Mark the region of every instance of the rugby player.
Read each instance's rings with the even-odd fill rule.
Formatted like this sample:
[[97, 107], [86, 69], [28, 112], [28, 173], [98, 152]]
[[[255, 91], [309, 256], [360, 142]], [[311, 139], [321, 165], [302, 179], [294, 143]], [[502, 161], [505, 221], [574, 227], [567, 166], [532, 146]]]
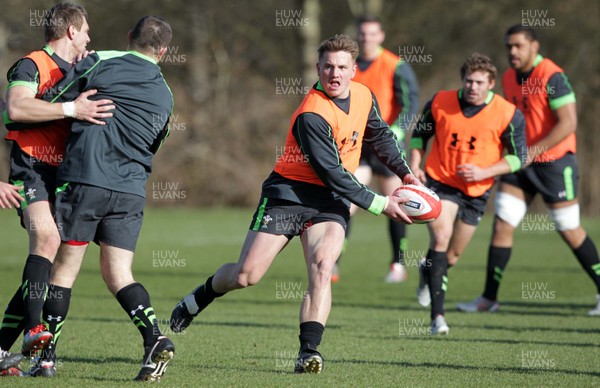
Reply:
[[[496, 176], [517, 171], [526, 163], [525, 144], [525, 121], [522, 113], [512, 104], [493, 92], [497, 71], [491, 60], [486, 56], [475, 52], [464, 62], [460, 70], [462, 88], [458, 90], [439, 91], [424, 107], [423, 116], [411, 140], [411, 168], [417, 178], [426, 181], [426, 185], [438, 194], [442, 202], [442, 210], [440, 216], [428, 225], [430, 243], [426, 258], [419, 264], [420, 282], [417, 294], [419, 303], [425, 307], [431, 303], [431, 334], [447, 334], [449, 329], [444, 316], [444, 301], [448, 283], [448, 268], [455, 265], [471, 239], [481, 219]], [[426, 148], [427, 141], [434, 136], [433, 144], [425, 162], [425, 172], [420, 167]]]
[[317, 67], [318, 81], [309, 92], [291, 118], [284, 153], [278, 160], [273, 171], [263, 183], [261, 198], [250, 225], [238, 262], [223, 265], [201, 285], [183, 298], [175, 307], [171, 316], [171, 327], [176, 333], [185, 330], [199, 313], [217, 298], [228, 292], [257, 284], [266, 272], [277, 255], [294, 236], [300, 236], [308, 273], [308, 289], [300, 309], [300, 348], [295, 368], [296, 373], [320, 373], [323, 367], [323, 358], [317, 349], [321, 341], [331, 306], [331, 283], [332, 269], [342, 249], [350, 201], [376, 215], [382, 213], [395, 220], [412, 223], [400, 207], [399, 197], [379, 195], [359, 182], [353, 174], [358, 165], [363, 142], [369, 144], [380, 159], [406, 183], [421, 184], [411, 173], [393, 134], [379, 114], [376, 98], [365, 85], [351, 81], [356, 71], [357, 43], [345, 35], [336, 35], [320, 43]]
[[534, 30], [529, 26], [515, 25], [508, 29], [505, 35], [505, 42], [510, 68], [505, 72], [502, 80], [505, 97], [523, 111], [526, 121], [527, 144], [530, 164], [523, 170], [502, 177], [496, 197], [496, 207], [494, 227], [489, 249], [485, 287], [482, 295], [471, 302], [457, 304], [458, 309], [467, 312], [497, 311], [499, 306], [496, 296], [512, 251], [514, 231], [526, 214], [528, 206], [537, 194], [541, 195], [557, 231], [595, 284], [597, 290], [596, 307], [587, 313], [591, 316], [600, 316], [600, 261], [595, 244], [580, 224], [580, 212], [577, 194], [579, 172], [576, 157], [576, 133], [577, 119], [575, 94], [564, 70], [549, 59], [539, 54], [540, 44]]

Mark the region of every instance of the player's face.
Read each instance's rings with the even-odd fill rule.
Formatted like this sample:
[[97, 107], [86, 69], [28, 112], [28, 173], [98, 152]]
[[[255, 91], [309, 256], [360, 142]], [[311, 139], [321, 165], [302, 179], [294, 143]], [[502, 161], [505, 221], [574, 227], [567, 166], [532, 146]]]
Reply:
[[484, 103], [488, 95], [488, 92], [493, 89], [495, 82], [489, 80], [489, 73], [484, 71], [475, 71], [466, 75], [463, 80], [463, 100], [472, 105], [479, 105]]
[[331, 52], [329, 51], [324, 53], [317, 65], [319, 80], [324, 89], [329, 96], [334, 98], [337, 97], [344, 98], [348, 97], [350, 81], [354, 77], [356, 70], [356, 66], [352, 58], [351, 54], [345, 51], [341, 51]]
[[506, 47], [509, 63], [511, 67], [520, 72], [525, 72], [531, 69], [532, 66], [538, 51], [538, 42], [529, 40], [524, 33], [516, 33], [506, 37], [505, 47]]
[[385, 34], [381, 28], [381, 24], [374, 22], [366, 22], [359, 25], [357, 33], [357, 40], [361, 54], [367, 54], [367, 55], [375, 53], [379, 48], [383, 42], [385, 38]]
[[74, 27], [73, 42], [72, 42], [76, 52], [80, 54], [85, 52], [87, 44], [90, 42], [89, 31], [90, 29], [86, 19], [78, 31], [76, 27]]

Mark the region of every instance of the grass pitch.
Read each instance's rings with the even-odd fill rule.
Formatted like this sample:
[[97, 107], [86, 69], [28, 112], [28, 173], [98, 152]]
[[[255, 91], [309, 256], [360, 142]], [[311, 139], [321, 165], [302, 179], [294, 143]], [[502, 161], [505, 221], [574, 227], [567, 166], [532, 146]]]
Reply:
[[[409, 226], [408, 281], [402, 284], [383, 284], [391, 254], [385, 218], [361, 213], [355, 216], [350, 243], [342, 262], [341, 282], [333, 286], [334, 304], [320, 349], [326, 361], [321, 375], [296, 375], [292, 373], [298, 345], [298, 308], [306, 286], [306, 272], [299, 242], [294, 240], [278, 258], [259, 286], [225, 295], [201, 314], [184, 334], [173, 334], [167, 329], [170, 312], [179, 299], [212, 274], [223, 263], [236, 260], [253, 211], [249, 209], [149, 209], [136, 254], [134, 275], [149, 291], [160, 325], [176, 344], [176, 354], [160, 386], [424, 386], [597, 386], [600, 375], [600, 319], [585, 316], [595, 303], [595, 288], [545, 215], [528, 216], [516, 236], [515, 247], [500, 292], [501, 310], [492, 314], [466, 314], [455, 311], [455, 303], [472, 299], [482, 292], [488, 244], [491, 231], [491, 217], [486, 217], [458, 265], [450, 270], [446, 305], [450, 335], [432, 338], [429, 334], [429, 311], [416, 304], [417, 260], [426, 252], [428, 240], [425, 226]], [[91, 246], [73, 292], [73, 298], [58, 349], [58, 376], [54, 379], [2, 379], [2, 386], [120, 386], [134, 383], [143, 352], [138, 331], [103, 284], [99, 271], [97, 247]], [[27, 250], [26, 235], [13, 212], [3, 211], [0, 216], [3, 225], [0, 299], [6, 304], [19, 283]], [[585, 219], [583, 224], [596, 243], [600, 243], [600, 220]]]

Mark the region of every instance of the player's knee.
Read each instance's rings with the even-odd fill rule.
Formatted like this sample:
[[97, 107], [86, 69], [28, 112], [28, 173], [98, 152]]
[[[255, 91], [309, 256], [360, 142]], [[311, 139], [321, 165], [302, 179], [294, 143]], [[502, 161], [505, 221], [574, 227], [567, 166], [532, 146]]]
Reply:
[[452, 229], [441, 229], [433, 232], [433, 239], [434, 237], [433, 245], [433, 249], [437, 251], [445, 251], [449, 245], [452, 235]]
[[258, 284], [261, 278], [261, 277], [256, 274], [257, 273], [249, 272], [245, 272], [245, 271], [239, 273], [236, 278], [236, 288], [246, 288]]
[[335, 259], [318, 254], [315, 258], [315, 263], [312, 267], [313, 276], [313, 281], [318, 285], [326, 285], [330, 284], [334, 265]]
[[60, 235], [56, 229], [42, 230], [40, 229], [36, 231], [31, 231], [36, 234], [32, 236], [33, 244], [33, 251], [42, 256], [51, 259], [53, 259], [61, 243]]
[[514, 228], [517, 227], [525, 215], [527, 210], [527, 206], [525, 201], [513, 195], [503, 192], [499, 192], [496, 194], [495, 207], [495, 212], [496, 216]]
[[447, 254], [448, 267], [451, 267], [457, 264], [461, 256], [459, 252], [454, 251], [450, 250]]
[[553, 209], [548, 208], [548, 213], [550, 217], [554, 223], [556, 228], [559, 232], [563, 232], [576, 229], [580, 226], [580, 211], [579, 204], [575, 203], [566, 207]]

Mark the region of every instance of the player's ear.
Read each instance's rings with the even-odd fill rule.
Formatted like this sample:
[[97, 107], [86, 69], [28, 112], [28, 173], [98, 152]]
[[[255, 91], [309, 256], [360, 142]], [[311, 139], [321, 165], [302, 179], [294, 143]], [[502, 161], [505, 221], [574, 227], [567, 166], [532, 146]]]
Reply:
[[531, 44], [534, 51], [536, 54], [539, 50], [539, 41], [535, 40], [533, 40]]
[[73, 25], [69, 25], [67, 29], [67, 37], [72, 40], [74, 36], [77, 31], [76, 27]]
[[491, 79], [493, 80], [490, 80], [490, 85], [489, 90], [492, 90], [494, 88], [495, 84], [495, 79]]

